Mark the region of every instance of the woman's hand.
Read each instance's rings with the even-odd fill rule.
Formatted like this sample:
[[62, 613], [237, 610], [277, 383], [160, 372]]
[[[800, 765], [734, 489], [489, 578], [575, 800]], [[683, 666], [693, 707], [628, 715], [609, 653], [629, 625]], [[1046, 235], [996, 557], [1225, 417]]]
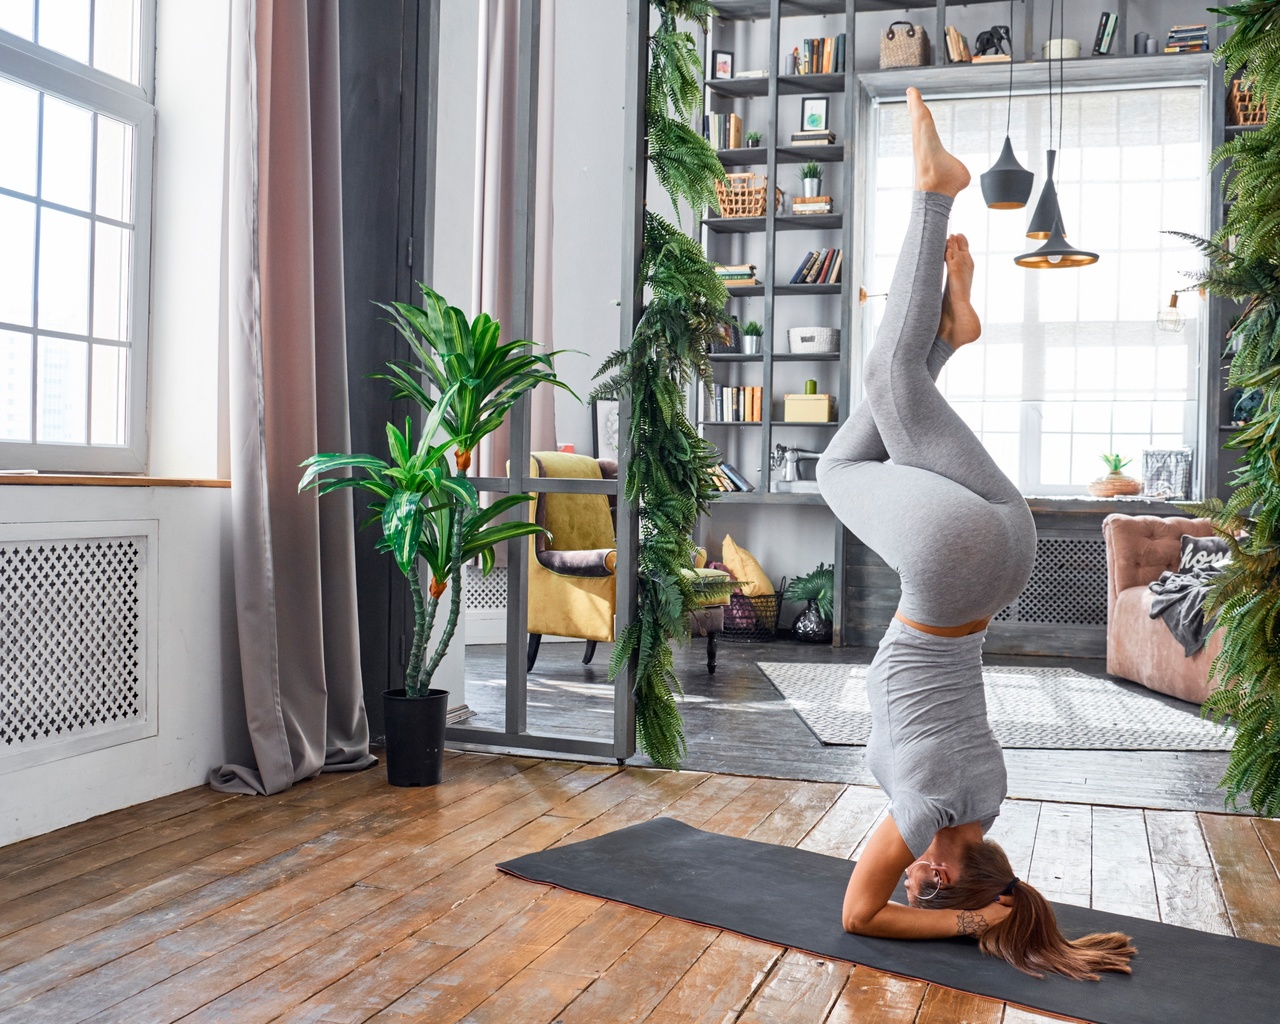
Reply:
[[986, 932], [1004, 922], [1010, 914], [1012, 907], [1012, 899], [1007, 896], [1001, 896], [994, 903], [977, 910], [961, 910], [956, 912], [956, 935], [981, 939]]

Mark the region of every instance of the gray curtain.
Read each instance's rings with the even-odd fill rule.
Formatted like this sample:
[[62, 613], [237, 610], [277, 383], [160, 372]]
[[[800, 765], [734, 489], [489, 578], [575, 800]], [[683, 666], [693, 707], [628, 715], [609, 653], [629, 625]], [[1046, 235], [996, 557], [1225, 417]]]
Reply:
[[273, 794], [322, 771], [360, 770], [372, 764], [361, 682], [356, 609], [353, 509], [349, 490], [318, 499], [314, 491], [298, 495], [299, 463], [313, 453], [350, 451], [343, 293], [337, 0], [233, 0], [228, 207], [228, 295], [231, 461], [234, 561], [239, 642], [247, 719], [257, 766], [222, 765], [210, 773], [210, 786], [228, 792]]
[[[517, 340], [510, 332], [512, 323], [511, 258], [515, 219], [514, 196], [516, 167], [530, 158], [516, 150], [517, 105], [521, 102], [518, 79], [519, 0], [479, 0], [478, 115], [478, 142], [471, 308], [470, 316], [485, 310], [504, 324], [504, 341]], [[534, 257], [534, 300], [530, 340], [552, 348], [552, 244], [554, 219], [552, 199], [554, 128], [555, 0], [541, 0], [538, 81], [538, 140], [535, 160]], [[554, 389], [545, 385], [535, 389], [531, 397], [531, 451], [556, 449]], [[482, 441], [478, 453], [478, 475], [506, 476], [509, 432], [506, 423]], [[505, 564], [506, 545], [498, 547], [499, 564]]]

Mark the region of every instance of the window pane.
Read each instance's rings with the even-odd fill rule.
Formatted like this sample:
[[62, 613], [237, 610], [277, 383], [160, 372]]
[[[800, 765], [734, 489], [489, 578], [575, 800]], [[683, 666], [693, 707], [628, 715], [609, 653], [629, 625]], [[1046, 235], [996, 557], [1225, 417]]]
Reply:
[[92, 164], [92, 112], [82, 107], [45, 95], [42, 147], [41, 178], [41, 197], [48, 201], [86, 211], [90, 210], [90, 187]]
[[140, 13], [140, 0], [95, 0], [94, 9], [93, 65], [105, 72], [139, 85]]
[[123, 221], [131, 221], [132, 211], [133, 127], [99, 114], [97, 120], [96, 213], [100, 216]]
[[0, 186], [35, 196], [37, 183], [38, 91], [0, 77], [0, 139], [5, 140], [0, 147]]
[[0, 440], [29, 442], [31, 438], [31, 377], [32, 336], [0, 331]]
[[100, 223], [96, 226], [95, 239], [93, 334], [96, 338], [125, 341], [128, 335], [128, 297], [131, 231]]
[[90, 441], [94, 444], [122, 445], [126, 443], [126, 415], [128, 350], [116, 346], [94, 345], [93, 350], [92, 377], [92, 416]]
[[90, 13], [90, 0], [40, 0], [38, 12], [37, 43], [84, 63], [89, 63]]
[[0, 195], [0, 261], [0, 321], [22, 325], [30, 325], [32, 321], [32, 304], [34, 281], [36, 207], [34, 203]]
[[86, 409], [88, 361], [88, 344], [60, 339], [39, 338], [38, 360], [36, 441], [46, 443], [86, 443]]
[[0, 30], [7, 31], [29, 41], [33, 40], [34, 30], [34, 0], [0, 0]]
[[41, 213], [38, 300], [39, 326], [44, 329], [80, 334], [88, 333], [88, 299], [90, 222], [85, 218], [45, 208]]

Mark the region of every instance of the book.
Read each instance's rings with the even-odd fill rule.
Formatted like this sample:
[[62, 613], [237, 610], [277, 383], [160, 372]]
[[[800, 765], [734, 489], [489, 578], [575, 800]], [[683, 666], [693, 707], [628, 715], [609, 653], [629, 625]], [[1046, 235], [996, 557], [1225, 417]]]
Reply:
[[801, 207], [793, 207], [792, 214], [795, 216], [808, 216], [824, 214], [828, 214], [832, 212], [832, 207], [830, 203], [824, 204], [817, 204]]
[[822, 250], [815, 250], [809, 254], [803, 265], [797, 281], [794, 283], [801, 284], [807, 283], [808, 276], [817, 262]]
[[949, 63], [970, 62], [971, 58], [967, 41], [955, 27], [948, 25], [945, 29]]
[[815, 283], [826, 283], [827, 279], [835, 253], [835, 249], [828, 249], [824, 260], [817, 277]]
[[717, 468], [728, 477], [738, 491], [752, 491], [755, 489], [753, 485], [749, 483], [736, 467], [731, 464], [726, 462], [721, 462]]
[[1107, 17], [1107, 25], [1102, 42], [1100, 54], [1106, 55], [1110, 53], [1113, 39], [1113, 36], [1118, 23], [1118, 14], [1109, 14]]
[[803, 43], [802, 58], [801, 67], [798, 69], [801, 74], [808, 74], [811, 70], [813, 59], [813, 46], [814, 40], [810, 39], [805, 39]]
[[846, 57], [846, 33], [839, 33], [836, 38], [835, 46], [836, 50], [835, 61], [835, 71], [842, 74], [846, 69], [845, 63]]
[[1007, 54], [990, 54], [988, 55], [977, 55], [973, 56], [971, 62], [975, 64], [984, 63], [1009, 62], [1012, 58]]
[[808, 262], [812, 257], [813, 253], [809, 251], [801, 261], [799, 265], [796, 269], [789, 282], [791, 284], [795, 284], [799, 282], [804, 273], [807, 266]]
[[836, 258], [832, 268], [831, 274], [829, 279], [829, 283], [839, 283], [840, 279], [840, 273], [842, 268], [843, 254], [842, 250], [838, 250]]
[[1101, 14], [1095, 36], [1095, 39], [1092, 51], [1093, 56], [1100, 55], [1105, 52], [1103, 48], [1104, 40], [1109, 35], [1107, 31], [1110, 23], [1111, 14], [1105, 11]]
[[823, 41], [823, 61], [822, 65], [823, 73], [832, 73], [834, 69], [835, 47], [835, 43], [833, 37], [826, 37]]
[[831, 250], [823, 248], [813, 262], [803, 282], [807, 284], [816, 283], [823, 264]]

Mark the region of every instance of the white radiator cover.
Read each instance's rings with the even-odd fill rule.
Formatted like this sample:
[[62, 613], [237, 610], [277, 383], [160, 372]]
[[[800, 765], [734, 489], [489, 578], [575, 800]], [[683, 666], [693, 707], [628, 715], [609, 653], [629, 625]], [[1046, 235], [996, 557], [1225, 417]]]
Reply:
[[0, 774], [156, 735], [158, 716], [157, 700], [156, 541], [159, 524], [154, 520], [0, 524]]

